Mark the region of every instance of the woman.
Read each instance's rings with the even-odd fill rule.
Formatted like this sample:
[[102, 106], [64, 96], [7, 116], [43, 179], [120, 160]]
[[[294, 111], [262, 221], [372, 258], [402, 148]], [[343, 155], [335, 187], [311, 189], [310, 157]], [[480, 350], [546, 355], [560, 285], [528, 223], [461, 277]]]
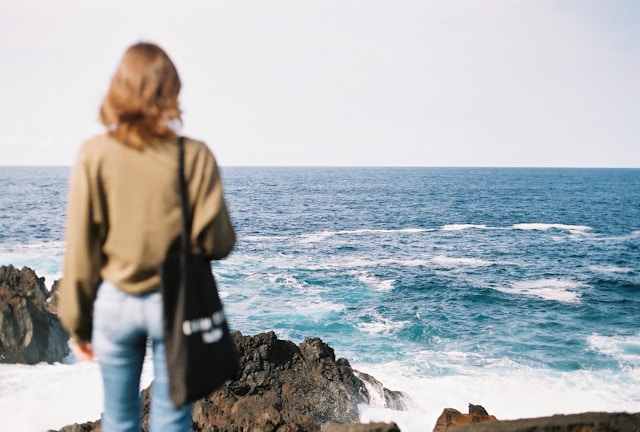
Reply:
[[[189, 431], [191, 426], [191, 405], [175, 408], [169, 397], [167, 368], [162, 332], [162, 300], [159, 290], [160, 279], [157, 269], [181, 232], [181, 213], [178, 183], [178, 138], [174, 129], [181, 121], [178, 99], [181, 84], [175, 67], [165, 52], [153, 43], [138, 43], [127, 50], [114, 76], [100, 110], [100, 118], [108, 132], [84, 142], [71, 175], [66, 232], [66, 248], [60, 306], [61, 320], [72, 336], [78, 357], [90, 359], [96, 356], [103, 376], [105, 409], [102, 418], [102, 431], [140, 431], [141, 408], [139, 394], [140, 376], [148, 338], [152, 347], [154, 368], [150, 425], [152, 431]], [[224, 200], [220, 173], [214, 157], [204, 143], [185, 138], [185, 167], [192, 224], [192, 243], [194, 251], [215, 260], [229, 254], [235, 242], [235, 235]]]

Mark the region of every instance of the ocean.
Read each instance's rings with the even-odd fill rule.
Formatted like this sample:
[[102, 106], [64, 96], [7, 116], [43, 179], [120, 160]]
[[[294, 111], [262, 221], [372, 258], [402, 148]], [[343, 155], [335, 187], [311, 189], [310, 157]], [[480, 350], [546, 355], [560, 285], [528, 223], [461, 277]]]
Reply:
[[[391, 411], [378, 402], [361, 408], [361, 421], [396, 421], [404, 432], [430, 431], [444, 407], [466, 412], [468, 403], [480, 404], [500, 420], [589, 411], [640, 411], [640, 169], [462, 168], [310, 168], [222, 167], [225, 193], [240, 240], [231, 256], [212, 265], [221, 290], [231, 327], [247, 335], [272, 330], [280, 337], [298, 342], [307, 337], [320, 337], [359, 370], [371, 374], [389, 388], [406, 392], [412, 398], [407, 411]], [[0, 264], [32, 267], [50, 285], [61, 276], [68, 167], [0, 167]], [[0, 430], [40, 431], [99, 418], [101, 406], [99, 371], [94, 363], [76, 361], [71, 354], [62, 364], [0, 365]], [[142, 386], [152, 379], [147, 359]]]

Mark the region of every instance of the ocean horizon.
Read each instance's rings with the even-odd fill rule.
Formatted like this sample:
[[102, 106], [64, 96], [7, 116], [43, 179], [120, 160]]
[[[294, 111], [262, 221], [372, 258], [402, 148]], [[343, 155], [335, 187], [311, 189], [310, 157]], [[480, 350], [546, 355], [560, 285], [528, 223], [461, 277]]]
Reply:
[[[557, 166], [553, 165], [545, 166], [518, 166], [514, 165], [494, 166], [484, 165], [480, 166], [454, 165], [436, 165], [432, 166], [414, 165], [255, 165], [219, 164], [221, 169], [231, 169], [238, 168], [242, 169], [253, 168], [289, 168], [294, 169], [298, 168], [321, 169], [347, 169], [351, 168], [392, 169], [499, 169], [534, 169], [587, 170], [640, 170], [640, 167], [634, 166]], [[52, 169], [61, 168], [71, 169], [72, 164], [14, 164], [6, 165], [0, 164], [0, 168], [54, 168]]]
[[[466, 167], [313, 167], [221, 166], [225, 195], [238, 235], [238, 246], [228, 258], [212, 265], [232, 329], [251, 334], [274, 330], [278, 337], [299, 343], [307, 337], [320, 337], [356, 369], [371, 374], [388, 388], [408, 393], [412, 405], [404, 413], [383, 408], [382, 402], [361, 408], [361, 421], [396, 421], [404, 432], [430, 430], [445, 407], [466, 411], [468, 403], [480, 404], [500, 420], [591, 411], [640, 411], [640, 168]], [[61, 276], [69, 166], [0, 166], [0, 265], [28, 266], [44, 277], [48, 287]], [[0, 429], [38, 431], [100, 418], [101, 400], [99, 373], [94, 363], [76, 361], [71, 354], [62, 364], [0, 365]], [[146, 360], [142, 386], [151, 381], [150, 359]]]

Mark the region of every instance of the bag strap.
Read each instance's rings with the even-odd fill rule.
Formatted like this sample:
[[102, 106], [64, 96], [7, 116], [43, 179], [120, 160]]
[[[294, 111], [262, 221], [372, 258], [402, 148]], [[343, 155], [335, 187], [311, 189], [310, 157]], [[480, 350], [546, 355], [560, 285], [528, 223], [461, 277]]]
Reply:
[[187, 184], [184, 173], [184, 137], [180, 136], [178, 140], [179, 154], [179, 168], [178, 166], [179, 187], [181, 198], [182, 219], [181, 242], [182, 253], [185, 254], [189, 253], [191, 248], [190, 242], [191, 234], [191, 220], [189, 216], [188, 197], [188, 191]]

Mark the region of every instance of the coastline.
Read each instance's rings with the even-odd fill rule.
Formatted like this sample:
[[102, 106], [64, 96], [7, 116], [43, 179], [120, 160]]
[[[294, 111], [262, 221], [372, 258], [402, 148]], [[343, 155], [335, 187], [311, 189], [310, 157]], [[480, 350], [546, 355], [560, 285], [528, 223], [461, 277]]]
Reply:
[[[72, 353], [63, 363], [49, 364], [41, 363], [33, 366], [0, 364], [0, 378], [5, 396], [0, 398], [0, 411], [3, 415], [2, 425], [9, 430], [18, 430], [26, 432], [40, 432], [76, 423], [92, 422], [99, 418], [102, 404], [100, 375], [97, 364], [90, 362], [76, 362]], [[502, 421], [548, 417], [554, 415], [568, 415], [589, 412], [640, 412], [640, 409], [621, 409], [615, 401], [601, 400], [599, 405], [586, 409], [563, 410], [551, 409], [547, 412], [533, 405], [522, 389], [507, 389], [509, 398], [521, 397], [513, 405], [514, 411], [506, 412], [497, 404], [491, 403], [491, 396], [497, 389], [480, 388], [486, 383], [471, 379], [466, 381], [472, 391], [461, 390], [447, 396], [452, 386], [459, 386], [464, 383], [454, 378], [431, 380], [420, 380], [413, 377], [399, 378], [393, 374], [383, 374], [390, 365], [371, 368], [355, 363], [353, 367], [377, 377], [386, 387], [403, 391], [411, 397], [407, 411], [397, 411], [382, 407], [374, 401], [369, 405], [360, 407], [360, 422], [396, 422], [402, 432], [419, 432], [430, 431], [444, 408], [451, 407], [464, 412], [468, 401], [482, 404], [492, 414]], [[152, 377], [151, 359], [147, 356], [143, 370], [141, 390], [150, 384]], [[414, 399], [425, 391], [431, 394], [439, 392], [442, 397], [430, 398], [429, 402]], [[575, 393], [566, 393], [562, 398], [580, 399]], [[33, 407], [38, 407], [38, 416], [33, 415]], [[553, 394], [555, 390], [549, 387], [547, 396]], [[430, 385], [428, 389], [421, 388], [426, 384]]]

